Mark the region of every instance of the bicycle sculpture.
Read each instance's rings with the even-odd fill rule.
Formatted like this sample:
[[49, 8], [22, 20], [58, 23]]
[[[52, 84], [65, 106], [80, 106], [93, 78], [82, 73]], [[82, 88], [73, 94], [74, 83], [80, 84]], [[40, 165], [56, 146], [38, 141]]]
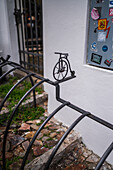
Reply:
[[59, 81], [64, 79], [67, 75], [68, 71], [68, 66], [72, 77], [73, 76], [75, 75], [75, 71], [72, 71], [70, 63], [68, 59], [68, 53], [55, 52], [55, 54], [61, 55], [60, 56], [58, 61], [54, 67], [53, 72], [53, 76], [55, 80]]

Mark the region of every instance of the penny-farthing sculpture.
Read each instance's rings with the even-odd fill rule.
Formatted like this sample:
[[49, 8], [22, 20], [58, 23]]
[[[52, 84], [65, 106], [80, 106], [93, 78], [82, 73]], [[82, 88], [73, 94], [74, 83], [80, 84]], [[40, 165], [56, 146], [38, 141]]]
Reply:
[[59, 81], [64, 79], [64, 77], [65, 79], [68, 73], [68, 69], [70, 72], [72, 77], [73, 75], [74, 77], [75, 71], [72, 71], [71, 68], [70, 61], [69, 63], [68, 57], [68, 53], [65, 53], [55, 52], [55, 54], [59, 54], [60, 56], [58, 61], [54, 67], [53, 72], [53, 76], [55, 80]]

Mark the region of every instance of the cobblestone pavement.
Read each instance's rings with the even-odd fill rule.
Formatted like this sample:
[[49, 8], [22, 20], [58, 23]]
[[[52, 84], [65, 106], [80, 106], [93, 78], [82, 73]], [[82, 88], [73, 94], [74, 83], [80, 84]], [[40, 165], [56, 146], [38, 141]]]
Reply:
[[[15, 170], [19, 170], [24, 156], [28, 146], [30, 142], [36, 131], [39, 127], [40, 122], [45, 120], [48, 115], [47, 110], [47, 102], [43, 102], [45, 103], [42, 106], [46, 111], [43, 116], [38, 119], [39, 120], [28, 121], [24, 123], [21, 123], [17, 128], [17, 126], [13, 124], [10, 129], [9, 132], [6, 148], [7, 169]], [[60, 160], [56, 161], [56, 163], [53, 162], [53, 163], [49, 169], [52, 170], [61, 170], [59, 169], [68, 170], [91, 170], [95, 169], [95, 167], [98, 161], [99, 161], [99, 157], [91, 151], [87, 149], [85, 145], [83, 144], [81, 140], [77, 141], [74, 146], [74, 149], [68, 152], [62, 156]], [[50, 121], [49, 121], [45, 127], [35, 141], [32, 147], [32, 149], [28, 157], [27, 163], [28, 163], [34, 159], [38, 158], [42, 155], [43, 155], [56, 145], [56, 144], [68, 128], [60, 122], [56, 121], [54, 118]], [[2, 146], [2, 141], [5, 129], [5, 127], [0, 127], [0, 146]], [[109, 165], [110, 164], [105, 163], [101, 169], [102, 170], [113, 170], [113, 166]], [[0, 163], [2, 166], [2, 147], [0, 147]], [[67, 138], [65, 141], [66, 144], [66, 142], [70, 144], [72, 139]], [[71, 134], [76, 133], [77, 136], [77, 133], [73, 131], [72, 130]], [[16, 128], [16, 134], [15, 132], [14, 128], [15, 130]], [[76, 141], [77, 137], [75, 140]]]
[[[78, 142], [75, 145], [75, 149], [74, 147], [73, 151], [69, 152], [65, 155], [62, 158], [58, 163], [59, 164], [53, 164], [50, 169], [51, 170], [62, 170], [60, 169], [67, 170], [94, 170], [99, 160], [99, 156], [98, 156], [91, 151], [87, 149], [85, 145], [81, 142], [76, 141]], [[113, 170], [113, 166], [112, 166], [105, 162], [101, 168], [100, 170]]]

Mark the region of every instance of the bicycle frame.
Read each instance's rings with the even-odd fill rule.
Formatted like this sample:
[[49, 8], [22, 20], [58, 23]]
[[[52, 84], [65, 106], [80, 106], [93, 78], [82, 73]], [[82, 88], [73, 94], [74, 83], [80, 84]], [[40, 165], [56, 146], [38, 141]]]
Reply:
[[[71, 68], [70, 62], [69, 61], [67, 57], [69, 56], [61, 57], [60, 55], [59, 62], [60, 63], [61, 60], [61, 64], [63, 59], [66, 61], [67, 61], [69, 67], [70, 73], [72, 71]], [[60, 68], [60, 64], [59, 63], [59, 68]]]

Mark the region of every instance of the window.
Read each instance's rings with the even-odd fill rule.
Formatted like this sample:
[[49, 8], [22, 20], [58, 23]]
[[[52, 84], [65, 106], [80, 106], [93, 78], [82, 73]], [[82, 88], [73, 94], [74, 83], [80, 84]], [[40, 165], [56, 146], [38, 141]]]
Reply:
[[89, 19], [89, 24], [88, 43], [88, 47], [87, 64], [88, 64], [100, 67], [102, 68], [113, 69], [113, 0], [90, 0], [90, 4]]

